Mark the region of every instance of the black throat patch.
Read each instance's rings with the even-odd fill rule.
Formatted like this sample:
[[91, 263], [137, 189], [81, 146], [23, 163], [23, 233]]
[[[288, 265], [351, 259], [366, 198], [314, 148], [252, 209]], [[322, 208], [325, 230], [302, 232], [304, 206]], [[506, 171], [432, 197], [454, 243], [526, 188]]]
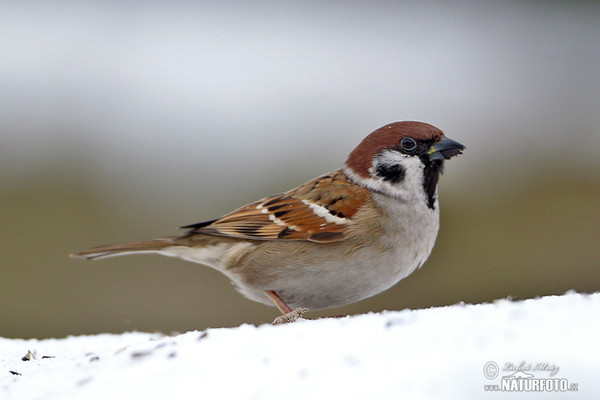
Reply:
[[422, 156], [421, 159], [425, 166], [423, 171], [424, 175], [423, 186], [424, 191], [427, 197], [427, 205], [430, 209], [434, 208], [436, 197], [436, 188], [438, 183], [439, 177], [442, 172], [443, 168], [443, 160], [431, 160], [426, 156]]

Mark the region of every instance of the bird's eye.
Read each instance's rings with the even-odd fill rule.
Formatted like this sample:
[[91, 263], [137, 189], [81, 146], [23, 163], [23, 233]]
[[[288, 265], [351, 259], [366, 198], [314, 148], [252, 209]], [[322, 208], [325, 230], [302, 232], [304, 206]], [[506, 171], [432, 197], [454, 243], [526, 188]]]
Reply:
[[411, 138], [406, 137], [401, 140], [400, 143], [401, 146], [404, 151], [411, 152], [416, 149], [417, 144], [415, 140]]

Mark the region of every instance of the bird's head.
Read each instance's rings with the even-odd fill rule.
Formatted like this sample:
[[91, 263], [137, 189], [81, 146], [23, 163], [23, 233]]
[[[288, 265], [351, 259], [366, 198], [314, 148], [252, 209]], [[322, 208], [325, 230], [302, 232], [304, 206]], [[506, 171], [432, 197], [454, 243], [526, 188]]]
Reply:
[[427, 123], [411, 121], [390, 123], [376, 130], [367, 136], [351, 153], [346, 161], [344, 170], [349, 177], [359, 184], [381, 193], [407, 200], [416, 196], [424, 196], [428, 208], [434, 208], [436, 201], [436, 189], [439, 177], [443, 168], [444, 161], [462, 153], [466, 146], [444, 136], [443, 132], [437, 128]]

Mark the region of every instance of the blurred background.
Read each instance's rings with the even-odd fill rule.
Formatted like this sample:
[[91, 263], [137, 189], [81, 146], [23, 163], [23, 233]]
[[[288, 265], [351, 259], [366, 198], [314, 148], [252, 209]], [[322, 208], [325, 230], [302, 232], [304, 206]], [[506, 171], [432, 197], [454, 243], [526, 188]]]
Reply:
[[366, 134], [389, 122], [403, 120], [429, 121], [468, 147], [465, 154], [449, 161], [439, 187], [442, 211], [440, 236], [426, 265], [385, 293], [346, 307], [307, 314], [311, 317], [483, 302], [509, 296], [516, 298], [600, 290], [600, 3], [591, 1], [335, 2], [197, 2], [156, 0], [150, 1], [1, 2], [0, 14], [0, 336], [31, 338], [134, 330], [171, 332], [272, 321], [278, 311], [242, 298], [223, 275], [204, 266], [159, 256], [143, 255], [89, 262], [69, 258], [67, 254], [100, 244], [178, 234], [177, 226], [215, 218], [248, 202], [286, 190], [337, 167]]

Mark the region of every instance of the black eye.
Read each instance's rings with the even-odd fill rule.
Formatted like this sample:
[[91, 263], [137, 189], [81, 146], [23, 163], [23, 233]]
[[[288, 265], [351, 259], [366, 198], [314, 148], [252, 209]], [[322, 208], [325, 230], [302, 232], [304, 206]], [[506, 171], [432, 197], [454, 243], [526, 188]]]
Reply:
[[412, 152], [416, 148], [417, 144], [415, 140], [411, 138], [406, 137], [406, 138], [401, 139], [400, 144], [403, 150], [408, 152]]

